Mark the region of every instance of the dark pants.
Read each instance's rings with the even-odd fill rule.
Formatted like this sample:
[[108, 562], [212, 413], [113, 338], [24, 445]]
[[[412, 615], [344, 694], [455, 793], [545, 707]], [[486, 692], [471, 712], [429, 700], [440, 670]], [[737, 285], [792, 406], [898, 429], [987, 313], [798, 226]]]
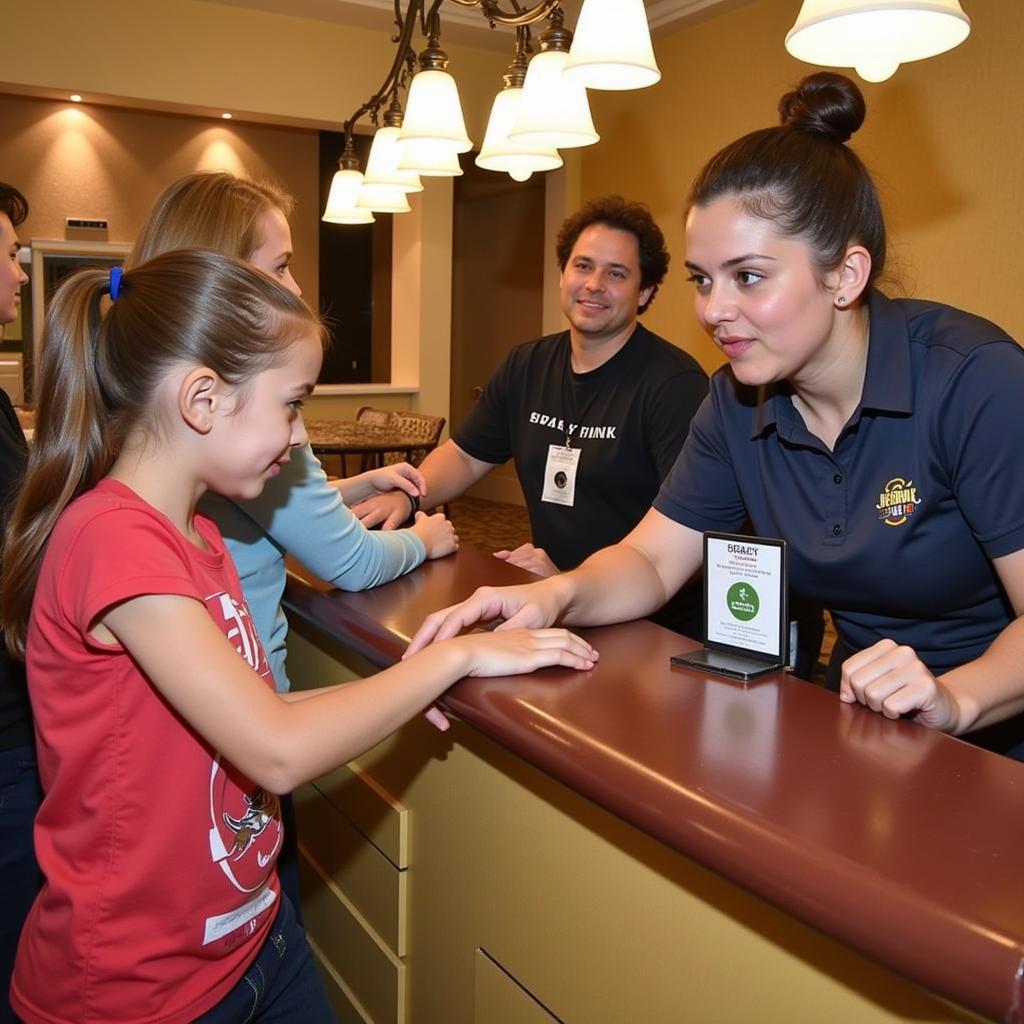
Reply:
[[0, 1024], [8, 1024], [17, 1020], [9, 1004], [9, 990], [19, 936], [25, 919], [43, 880], [34, 854], [33, 826], [36, 813], [42, 798], [34, 750], [29, 746], [0, 752], [0, 909]]
[[335, 1024], [335, 1018], [329, 1005], [303, 929], [297, 921], [290, 900], [283, 894], [278, 913], [265, 942], [255, 960], [240, 980], [220, 1003], [196, 1020], [195, 1024], [296, 1024]]

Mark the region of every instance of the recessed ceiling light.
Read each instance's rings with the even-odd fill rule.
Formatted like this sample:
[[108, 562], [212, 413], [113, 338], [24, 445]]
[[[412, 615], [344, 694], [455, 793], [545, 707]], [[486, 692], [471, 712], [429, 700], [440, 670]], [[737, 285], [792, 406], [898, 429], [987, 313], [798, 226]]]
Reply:
[[225, 112], [221, 114], [222, 119], [228, 120], [232, 119], [233, 115], [229, 112]]
[[70, 95], [69, 98], [72, 102], [79, 103], [83, 101], [83, 97], [79, 94], [75, 93]]

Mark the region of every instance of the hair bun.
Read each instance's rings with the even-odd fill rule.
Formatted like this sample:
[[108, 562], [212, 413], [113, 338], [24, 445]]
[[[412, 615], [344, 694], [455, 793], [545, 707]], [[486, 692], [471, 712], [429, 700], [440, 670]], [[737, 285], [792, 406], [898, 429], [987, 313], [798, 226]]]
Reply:
[[861, 91], [853, 81], [845, 76], [831, 72], [820, 72], [805, 77], [794, 90], [784, 95], [779, 104], [781, 123], [786, 126], [822, 135], [839, 144], [845, 143], [862, 125], [866, 114], [866, 105]]

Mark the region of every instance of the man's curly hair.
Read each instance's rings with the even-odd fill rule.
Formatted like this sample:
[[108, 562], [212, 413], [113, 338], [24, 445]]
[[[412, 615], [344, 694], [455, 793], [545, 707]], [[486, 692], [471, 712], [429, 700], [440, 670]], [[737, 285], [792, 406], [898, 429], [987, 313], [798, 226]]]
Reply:
[[637, 311], [642, 314], [650, 306], [667, 271], [670, 258], [662, 232], [655, 222], [646, 204], [628, 201], [620, 195], [610, 195], [587, 202], [564, 222], [557, 237], [556, 250], [560, 268], [565, 270], [574, 246], [583, 230], [595, 224], [600, 224], [633, 234], [637, 238], [641, 277], [640, 290], [652, 288], [651, 296]]

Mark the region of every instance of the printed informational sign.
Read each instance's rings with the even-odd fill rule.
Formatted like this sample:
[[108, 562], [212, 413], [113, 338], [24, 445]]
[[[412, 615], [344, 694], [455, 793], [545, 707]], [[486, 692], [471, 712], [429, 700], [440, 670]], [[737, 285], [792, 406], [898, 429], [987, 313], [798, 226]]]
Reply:
[[752, 538], [709, 536], [706, 543], [706, 641], [776, 657], [782, 657], [782, 633], [784, 593], [783, 548], [779, 543], [768, 543]]
[[672, 656], [671, 663], [746, 680], [778, 670], [784, 666], [788, 620], [786, 544], [783, 540], [704, 532], [704, 610], [705, 632], [703, 650]]

